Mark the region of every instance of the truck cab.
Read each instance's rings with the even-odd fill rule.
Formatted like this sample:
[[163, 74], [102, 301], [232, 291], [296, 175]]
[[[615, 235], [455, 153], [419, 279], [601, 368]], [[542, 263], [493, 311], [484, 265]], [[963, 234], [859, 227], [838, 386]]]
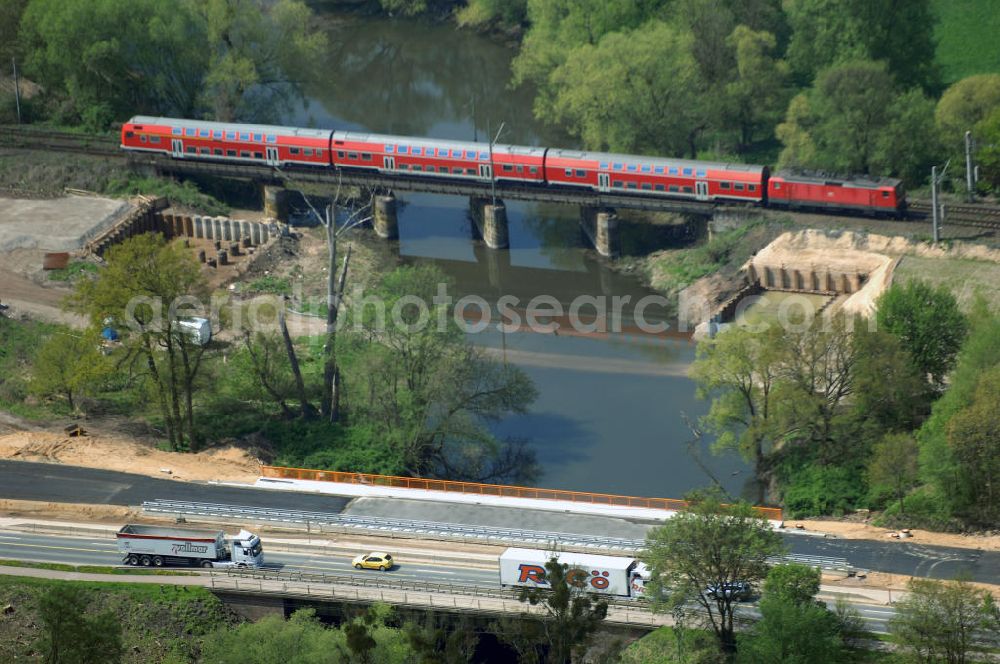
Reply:
[[263, 553], [261, 539], [255, 534], [245, 530], [241, 530], [232, 540], [230, 545], [231, 549], [230, 561], [234, 566], [259, 567], [263, 565]]

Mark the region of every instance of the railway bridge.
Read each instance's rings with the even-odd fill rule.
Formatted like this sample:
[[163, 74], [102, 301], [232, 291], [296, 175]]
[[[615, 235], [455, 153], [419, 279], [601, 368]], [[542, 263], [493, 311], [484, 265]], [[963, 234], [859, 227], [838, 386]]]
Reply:
[[622, 208], [683, 213], [702, 216], [709, 219], [738, 217], [746, 212], [746, 208], [722, 206], [708, 202], [646, 198], [585, 189], [575, 190], [523, 185], [503, 181], [483, 182], [450, 182], [396, 173], [345, 171], [299, 167], [277, 167], [254, 164], [234, 164], [195, 160], [174, 159], [161, 155], [129, 154], [133, 164], [152, 168], [161, 173], [186, 175], [195, 174], [255, 181], [264, 185], [265, 208], [269, 208], [273, 216], [280, 219], [286, 193], [283, 187], [310, 183], [314, 184], [360, 186], [378, 191], [373, 204], [374, 229], [381, 238], [392, 239], [398, 237], [396, 192], [436, 193], [468, 197], [478, 233], [491, 250], [509, 247], [508, 225], [504, 200], [540, 201], [580, 205], [581, 226], [599, 254], [610, 257], [620, 252], [616, 209]]

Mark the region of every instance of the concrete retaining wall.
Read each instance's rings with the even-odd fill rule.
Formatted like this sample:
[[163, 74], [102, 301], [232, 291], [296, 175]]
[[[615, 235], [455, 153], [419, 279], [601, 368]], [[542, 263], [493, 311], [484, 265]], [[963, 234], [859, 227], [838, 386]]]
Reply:
[[221, 217], [170, 213], [161, 211], [166, 205], [165, 199], [157, 199], [157, 203], [152, 203], [138, 207], [129, 217], [92, 243], [90, 250], [98, 255], [102, 255], [110, 247], [134, 235], [149, 232], [160, 232], [168, 238], [181, 237], [215, 240], [226, 242], [239, 242], [245, 238], [249, 238], [249, 246], [260, 246], [281, 232], [278, 223], [238, 220]]

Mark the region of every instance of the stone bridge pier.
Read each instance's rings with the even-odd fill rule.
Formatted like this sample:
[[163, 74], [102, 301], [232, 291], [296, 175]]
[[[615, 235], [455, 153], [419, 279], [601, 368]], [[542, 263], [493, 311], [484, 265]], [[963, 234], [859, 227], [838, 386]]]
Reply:
[[589, 206], [582, 206], [581, 211], [580, 224], [584, 233], [601, 256], [612, 258], [619, 256], [621, 252], [621, 242], [618, 224], [618, 218], [614, 209]]
[[261, 190], [263, 201], [264, 214], [267, 218], [287, 223], [288, 219], [288, 191], [282, 187], [270, 185], [262, 185]]
[[499, 198], [495, 199], [487, 197], [470, 197], [470, 205], [473, 221], [478, 234], [483, 240], [487, 247], [494, 249], [503, 249], [509, 247], [509, 230], [505, 203]]
[[373, 227], [377, 235], [381, 238], [391, 240], [398, 239], [399, 235], [397, 208], [397, 198], [391, 193], [387, 195], [379, 195], [375, 197], [373, 205]]

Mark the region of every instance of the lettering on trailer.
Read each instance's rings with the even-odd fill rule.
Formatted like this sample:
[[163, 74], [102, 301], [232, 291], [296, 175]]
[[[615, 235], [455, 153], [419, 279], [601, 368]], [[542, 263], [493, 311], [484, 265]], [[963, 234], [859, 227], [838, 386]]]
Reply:
[[[605, 590], [610, 586], [609, 571], [589, 570], [574, 568], [567, 571], [566, 581], [569, 585], [579, 588], [585, 588], [588, 584], [596, 590]], [[537, 584], [548, 585], [545, 576], [545, 570], [543, 566], [522, 563], [519, 567], [519, 583], [533, 582]]]
[[181, 553], [205, 553], [209, 550], [207, 545], [197, 545], [190, 542], [186, 542], [182, 544], [172, 544], [172, 551], [174, 554]]

